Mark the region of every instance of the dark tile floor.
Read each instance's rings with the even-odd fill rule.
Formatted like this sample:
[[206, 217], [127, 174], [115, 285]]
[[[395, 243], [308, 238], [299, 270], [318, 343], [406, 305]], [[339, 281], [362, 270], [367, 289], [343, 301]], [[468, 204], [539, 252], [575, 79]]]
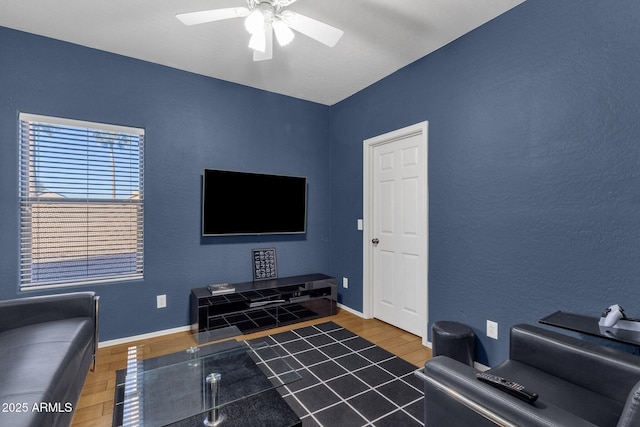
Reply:
[[359, 426], [423, 426], [424, 398], [421, 381], [412, 374], [416, 367], [366, 340], [332, 322], [328, 322], [253, 340], [251, 343], [264, 342], [270, 346], [292, 366], [297, 369], [302, 379], [280, 388], [280, 392], [289, 405], [301, 419], [304, 427], [322, 426], [326, 427]]

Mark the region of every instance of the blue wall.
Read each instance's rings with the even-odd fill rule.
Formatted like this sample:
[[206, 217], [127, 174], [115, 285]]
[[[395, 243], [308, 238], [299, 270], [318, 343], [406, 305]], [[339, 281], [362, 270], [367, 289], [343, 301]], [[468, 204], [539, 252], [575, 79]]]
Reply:
[[[362, 311], [362, 233], [356, 230], [356, 220], [362, 217], [362, 140], [427, 119], [429, 123], [430, 242], [429, 321], [449, 319], [470, 324], [481, 338], [478, 361], [492, 365], [506, 357], [509, 326], [521, 322], [536, 323], [539, 318], [558, 309], [596, 315], [607, 305], [620, 301], [630, 315], [640, 316], [640, 285], [640, 147], [640, 80], [640, 4], [635, 0], [604, 2], [596, 0], [529, 0], [513, 10], [340, 103], [327, 107], [61, 42], [0, 28], [0, 254], [0, 300], [24, 295], [18, 292], [17, 113], [21, 111], [146, 128], [145, 281], [92, 287], [102, 296], [102, 340], [128, 336], [188, 324], [188, 291], [211, 281], [250, 281], [250, 248], [276, 246], [280, 276], [319, 271], [350, 279], [350, 288], [340, 290], [340, 302]], [[200, 238], [200, 173], [206, 167], [309, 176], [309, 225], [305, 237]], [[498, 342], [484, 337], [486, 318], [500, 323]], [[155, 295], [167, 293], [169, 308], [156, 310]]]
[[[343, 304], [362, 310], [362, 235], [355, 228], [356, 219], [362, 217], [362, 140], [424, 120], [429, 120], [429, 321], [459, 320], [473, 327], [481, 339], [478, 361], [492, 366], [507, 357], [509, 326], [521, 322], [536, 323], [542, 317], [559, 309], [598, 316], [607, 305], [620, 302], [630, 315], [640, 316], [640, 78], [640, 3], [635, 0], [608, 2], [596, 0], [529, 0], [489, 23], [331, 108], [332, 215], [331, 260], [333, 275], [350, 277], [350, 289], [340, 291]], [[486, 319], [499, 322], [499, 341], [485, 337]]]
[[[18, 157], [17, 116], [19, 111], [146, 128], [145, 167], [145, 277], [143, 281], [66, 289], [48, 292], [93, 289], [101, 296], [101, 341], [187, 325], [190, 289], [214, 282], [251, 281], [251, 248], [275, 247], [277, 251], [279, 276], [329, 271], [330, 204], [329, 171], [329, 107], [294, 99], [103, 52], [7, 29], [0, 28], [0, 229], [0, 300], [32, 294], [18, 291]], [[201, 174], [205, 167], [304, 176], [308, 177], [309, 188], [307, 233], [303, 236], [200, 238]], [[157, 294], [167, 294], [167, 309], [156, 309]]]

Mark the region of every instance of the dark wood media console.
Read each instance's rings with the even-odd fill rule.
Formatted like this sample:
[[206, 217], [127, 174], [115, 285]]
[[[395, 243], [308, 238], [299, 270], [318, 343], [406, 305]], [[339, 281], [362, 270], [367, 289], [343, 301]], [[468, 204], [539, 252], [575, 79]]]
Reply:
[[321, 274], [312, 274], [262, 281], [229, 284], [236, 290], [232, 293], [213, 296], [207, 287], [192, 289], [190, 298], [192, 331], [196, 336], [196, 341], [200, 343], [276, 327], [336, 314], [337, 306], [336, 278]]

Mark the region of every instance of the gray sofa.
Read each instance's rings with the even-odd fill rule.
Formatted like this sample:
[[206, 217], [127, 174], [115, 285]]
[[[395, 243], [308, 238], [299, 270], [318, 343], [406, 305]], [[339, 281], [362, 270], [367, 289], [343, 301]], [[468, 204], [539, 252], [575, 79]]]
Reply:
[[77, 402], [90, 366], [95, 363], [98, 325], [98, 299], [92, 291], [57, 295], [31, 297], [0, 301], [0, 406], [0, 426], [24, 427], [68, 426], [71, 422]]
[[427, 361], [422, 375], [425, 382], [425, 426], [432, 426], [565, 426], [640, 427], [640, 357], [530, 325], [516, 325], [511, 329], [509, 359], [488, 371], [509, 380], [519, 383], [540, 396], [535, 403], [530, 404], [482, 382], [475, 377], [476, 369], [444, 356], [439, 356]]

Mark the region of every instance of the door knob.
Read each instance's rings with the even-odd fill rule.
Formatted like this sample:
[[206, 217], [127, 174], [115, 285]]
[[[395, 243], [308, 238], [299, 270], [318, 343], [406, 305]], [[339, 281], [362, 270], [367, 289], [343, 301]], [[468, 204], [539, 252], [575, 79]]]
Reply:
[[375, 246], [376, 245], [379, 243], [379, 239], [378, 238], [374, 238], [373, 240], [372, 238], [372, 242]]

